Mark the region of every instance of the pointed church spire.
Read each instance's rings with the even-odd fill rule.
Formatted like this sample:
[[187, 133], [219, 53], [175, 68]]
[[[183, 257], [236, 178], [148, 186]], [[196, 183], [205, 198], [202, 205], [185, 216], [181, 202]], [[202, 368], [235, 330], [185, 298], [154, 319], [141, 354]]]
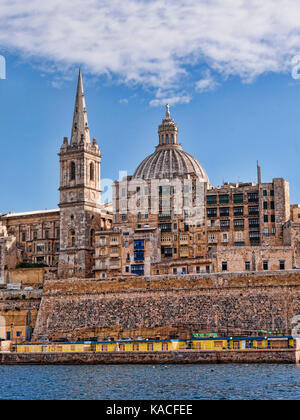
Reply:
[[83, 85], [82, 76], [80, 68], [79, 67], [79, 71], [77, 89], [74, 112], [72, 129], [71, 138], [71, 145], [90, 144], [90, 137], [88, 123]]

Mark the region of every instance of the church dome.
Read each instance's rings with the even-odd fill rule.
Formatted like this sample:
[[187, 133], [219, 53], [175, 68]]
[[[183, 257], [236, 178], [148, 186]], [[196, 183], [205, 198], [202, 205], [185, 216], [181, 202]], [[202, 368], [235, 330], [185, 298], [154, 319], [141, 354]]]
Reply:
[[172, 179], [180, 177], [188, 178], [188, 175], [194, 176], [206, 182], [209, 182], [207, 174], [197, 159], [182, 150], [182, 146], [178, 142], [178, 128], [174, 121], [170, 116], [169, 106], [167, 106], [166, 118], [159, 127], [159, 144], [156, 148], [155, 152], [144, 159], [134, 173], [133, 178], [138, 179]]
[[144, 159], [134, 173], [133, 178], [152, 179], [173, 179], [179, 177], [186, 177], [189, 175], [194, 175], [204, 181], [208, 182], [207, 174], [197, 159], [191, 155], [183, 151], [180, 145], [176, 147], [158, 146], [155, 152]]

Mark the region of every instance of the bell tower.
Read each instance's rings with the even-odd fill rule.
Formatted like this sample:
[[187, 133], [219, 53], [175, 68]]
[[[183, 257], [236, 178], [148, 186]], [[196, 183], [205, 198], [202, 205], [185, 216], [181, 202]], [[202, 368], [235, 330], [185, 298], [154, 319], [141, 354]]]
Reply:
[[91, 145], [81, 71], [79, 69], [78, 81], [73, 120], [70, 142], [66, 136], [59, 152], [60, 162], [60, 201], [59, 205], [60, 211], [60, 250], [58, 270], [58, 278], [75, 277], [88, 277], [92, 275], [94, 245], [94, 232], [99, 228], [101, 215], [100, 196], [100, 171], [101, 153], [95, 138]]

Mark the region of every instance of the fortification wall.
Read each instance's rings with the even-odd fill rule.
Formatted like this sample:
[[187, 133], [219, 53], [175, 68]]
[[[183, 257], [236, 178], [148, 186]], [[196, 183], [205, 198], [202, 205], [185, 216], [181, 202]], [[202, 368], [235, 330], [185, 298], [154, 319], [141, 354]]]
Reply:
[[157, 337], [165, 338], [178, 334], [184, 339], [183, 331], [188, 335], [193, 331], [205, 330], [210, 331], [214, 330], [228, 334], [247, 333], [254, 334], [261, 329], [281, 329], [290, 334], [292, 317], [300, 314], [300, 272], [283, 272], [222, 274], [158, 278], [134, 278], [125, 280], [105, 281], [74, 279], [57, 281], [49, 280], [45, 282], [43, 296], [34, 334], [35, 337], [46, 336], [54, 338], [63, 336], [73, 339], [91, 336], [102, 338], [135, 338], [139, 336], [144, 338]]
[[0, 292], [0, 339], [6, 339], [9, 332], [10, 336], [10, 339], [20, 342], [25, 340], [26, 336], [26, 327], [34, 328], [41, 300], [42, 292], [37, 290], [28, 292], [26, 291], [12, 291], [4, 290]]

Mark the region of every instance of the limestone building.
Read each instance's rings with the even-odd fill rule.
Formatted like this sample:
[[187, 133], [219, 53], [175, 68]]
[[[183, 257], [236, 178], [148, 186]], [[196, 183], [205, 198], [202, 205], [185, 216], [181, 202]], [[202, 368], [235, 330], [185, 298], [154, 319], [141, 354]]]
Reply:
[[4, 235], [2, 235], [2, 262], [3, 270], [18, 267], [45, 265], [57, 269], [57, 275], [61, 277], [92, 277], [94, 262], [95, 231], [111, 228], [112, 215], [108, 206], [100, 204], [100, 175], [101, 153], [95, 138], [91, 144], [81, 72], [79, 72], [72, 128], [70, 141], [65, 137], [59, 153], [60, 165], [60, 201], [58, 209], [20, 213], [8, 213], [0, 216], [0, 223], [15, 244], [9, 248], [4, 246]]
[[101, 153], [95, 138], [91, 142], [81, 71], [79, 73], [70, 141], [66, 136], [59, 151], [60, 168], [59, 209], [0, 215], [0, 275], [3, 280], [6, 271], [18, 267], [48, 265], [59, 279], [73, 277], [102, 279], [141, 275], [150, 276], [225, 272], [285, 270], [300, 266], [300, 206], [290, 205], [288, 181], [276, 177], [269, 183], [262, 182], [260, 167], [256, 183], [227, 183], [219, 187], [211, 185], [207, 174], [198, 160], [183, 150], [178, 127], [167, 104], [165, 116], [158, 128], [158, 141], [154, 152], [140, 163], [134, 173], [114, 183], [112, 210], [110, 205], [101, 205]]

